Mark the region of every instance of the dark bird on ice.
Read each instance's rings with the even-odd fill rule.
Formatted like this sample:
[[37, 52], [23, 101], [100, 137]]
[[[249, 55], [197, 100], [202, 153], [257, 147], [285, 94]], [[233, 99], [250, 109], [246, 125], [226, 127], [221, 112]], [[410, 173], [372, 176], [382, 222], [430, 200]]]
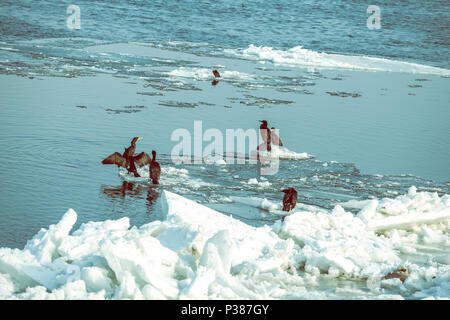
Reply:
[[130, 147], [126, 148], [123, 155], [127, 160], [128, 161], [132, 160], [131, 159], [134, 155], [136, 148], [136, 142], [142, 139], [142, 137], [134, 137], [131, 142], [131, 143]]
[[291, 211], [296, 206], [297, 200], [298, 194], [297, 196], [297, 191], [293, 188], [288, 188], [281, 191], [285, 193], [283, 200], [283, 211]]
[[261, 122], [260, 129], [260, 133], [263, 140], [266, 144], [266, 149], [267, 151], [271, 151], [271, 130], [268, 128], [266, 120], [258, 120]]
[[217, 78], [220, 78], [221, 77], [220, 73], [216, 70], [214, 70], [212, 71], [213, 75]]
[[140, 137], [134, 137], [131, 142], [130, 147], [126, 148], [122, 155], [118, 152], [113, 153], [102, 161], [102, 164], [113, 164], [119, 167], [123, 167], [127, 169], [129, 173], [133, 173], [135, 177], [140, 177], [137, 171], [135, 164], [137, 164], [141, 167], [146, 165], [150, 163], [150, 156], [144, 152], [142, 152], [136, 156], [134, 155], [136, 148], [136, 141], [143, 139]]
[[159, 163], [155, 161], [156, 155], [156, 151], [153, 150], [152, 153], [152, 159], [150, 163], [149, 173], [149, 177], [152, 181], [153, 184], [158, 184], [159, 182], [159, 181], [161, 170]]
[[271, 140], [272, 144], [279, 146], [283, 146], [283, 144], [281, 140], [278, 135], [277, 135], [275, 131], [275, 127], [272, 127], [271, 130]]

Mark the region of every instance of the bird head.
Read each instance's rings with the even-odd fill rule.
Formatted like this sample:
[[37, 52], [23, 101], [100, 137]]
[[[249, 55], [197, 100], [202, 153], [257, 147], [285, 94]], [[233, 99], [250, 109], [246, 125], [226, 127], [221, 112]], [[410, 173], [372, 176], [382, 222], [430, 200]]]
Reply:
[[134, 137], [132, 140], [131, 144], [134, 144], [138, 141], [144, 139], [141, 137]]

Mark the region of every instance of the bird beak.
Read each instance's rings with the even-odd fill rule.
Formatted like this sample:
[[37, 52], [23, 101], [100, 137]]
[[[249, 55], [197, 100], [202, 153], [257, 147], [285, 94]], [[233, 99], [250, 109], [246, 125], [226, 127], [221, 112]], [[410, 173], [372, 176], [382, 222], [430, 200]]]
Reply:
[[142, 140], [144, 138], [142, 137], [138, 137], [137, 141]]

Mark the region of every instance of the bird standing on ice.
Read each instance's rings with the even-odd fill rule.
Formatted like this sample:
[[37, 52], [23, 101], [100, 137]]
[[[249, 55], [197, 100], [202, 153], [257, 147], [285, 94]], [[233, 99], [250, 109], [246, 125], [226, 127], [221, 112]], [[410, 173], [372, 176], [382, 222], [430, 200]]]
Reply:
[[275, 127], [272, 127], [271, 130], [271, 140], [272, 144], [279, 146], [283, 146], [283, 144], [281, 140], [278, 135], [277, 135], [275, 131]]
[[222, 77], [221, 76], [220, 74], [217, 70], [213, 70], [212, 72], [214, 76], [216, 79], [214, 79], [211, 84], [214, 86], [218, 84], [220, 82], [217, 79], [218, 78]]
[[158, 162], [156, 162], [156, 151], [153, 150], [152, 153], [152, 159], [150, 163], [149, 173], [149, 177], [152, 181], [153, 184], [158, 184], [159, 182], [159, 181], [161, 170], [160, 166]]
[[297, 202], [298, 196], [297, 191], [293, 188], [288, 188], [281, 191], [285, 193], [283, 200], [283, 211], [288, 211], [288, 212], [295, 208]]
[[266, 145], [266, 149], [267, 151], [271, 151], [271, 132], [267, 125], [267, 121], [265, 120], [259, 120], [260, 123], [261, 121], [260, 129], [260, 133], [263, 140]]

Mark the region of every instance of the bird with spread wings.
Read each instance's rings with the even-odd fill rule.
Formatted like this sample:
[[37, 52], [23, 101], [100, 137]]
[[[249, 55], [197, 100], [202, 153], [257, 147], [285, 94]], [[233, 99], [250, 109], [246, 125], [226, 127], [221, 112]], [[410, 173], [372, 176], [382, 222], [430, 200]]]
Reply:
[[151, 158], [146, 152], [142, 152], [135, 156], [134, 155], [136, 148], [136, 142], [142, 139], [141, 137], [134, 137], [131, 142], [130, 147], [126, 148], [123, 154], [116, 152], [110, 155], [102, 161], [102, 164], [113, 164], [119, 167], [123, 167], [127, 169], [129, 173], [133, 173], [135, 177], [140, 177], [139, 172], [138, 174], [136, 167], [136, 163], [140, 167], [144, 166], [151, 163]]

